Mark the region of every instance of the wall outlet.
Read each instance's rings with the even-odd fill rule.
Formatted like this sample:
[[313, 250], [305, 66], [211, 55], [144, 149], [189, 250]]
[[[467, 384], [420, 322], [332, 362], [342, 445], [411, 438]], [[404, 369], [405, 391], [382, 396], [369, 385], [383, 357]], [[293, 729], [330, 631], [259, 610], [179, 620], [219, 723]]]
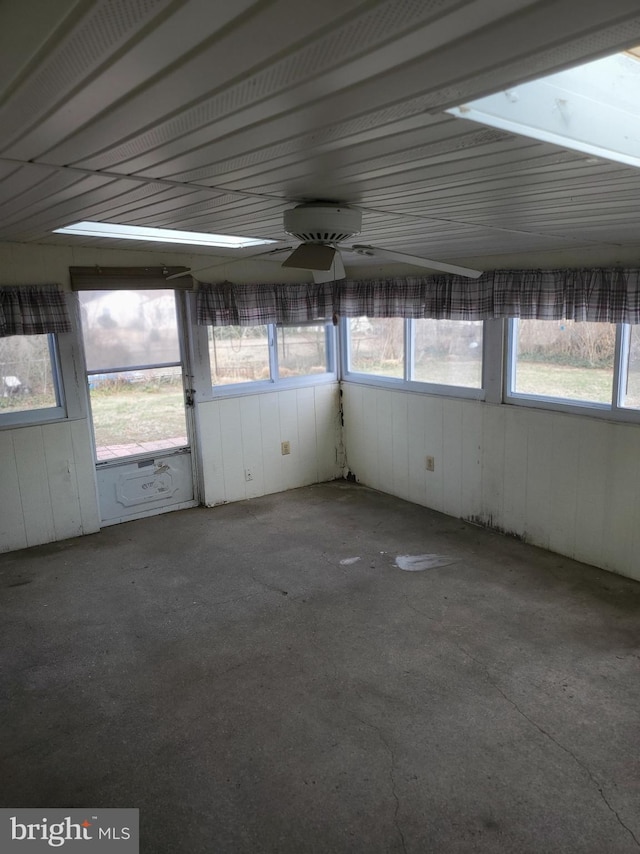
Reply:
[[291, 452], [291, 448], [290, 441], [283, 441], [281, 444], [281, 451], [282, 455], [289, 455]]
[[246, 470], [245, 468], [245, 481], [249, 482], [253, 480], [254, 478], [252, 470], [247, 468]]
[[433, 472], [435, 469], [435, 461], [433, 456], [426, 456], [426, 470], [429, 471]]

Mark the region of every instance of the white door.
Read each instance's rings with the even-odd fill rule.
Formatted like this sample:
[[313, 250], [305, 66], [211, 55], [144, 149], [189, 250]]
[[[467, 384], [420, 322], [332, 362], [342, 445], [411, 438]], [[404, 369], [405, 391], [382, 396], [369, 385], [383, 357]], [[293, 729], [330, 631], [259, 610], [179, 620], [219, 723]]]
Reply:
[[107, 291], [82, 291], [79, 295], [96, 458], [97, 483], [102, 523], [107, 525], [197, 504], [191, 445], [193, 427], [191, 386], [185, 337], [183, 294], [169, 290], [111, 290]]

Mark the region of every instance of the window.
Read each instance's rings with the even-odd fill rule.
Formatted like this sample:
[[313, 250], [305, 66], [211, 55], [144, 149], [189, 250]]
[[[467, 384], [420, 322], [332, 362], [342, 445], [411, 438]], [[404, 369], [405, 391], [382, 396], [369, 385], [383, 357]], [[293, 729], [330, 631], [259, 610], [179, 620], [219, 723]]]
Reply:
[[326, 373], [328, 369], [328, 338], [332, 333], [332, 328], [325, 325], [308, 325], [297, 327], [278, 325], [276, 330], [277, 352], [277, 369], [279, 378], [292, 377], [302, 377]]
[[218, 390], [228, 387], [244, 387], [248, 389], [249, 385], [281, 383], [295, 385], [311, 378], [315, 381], [335, 380], [334, 333], [332, 324], [316, 323], [297, 325], [286, 325], [274, 324], [244, 327], [235, 326], [207, 328], [212, 387]]
[[349, 320], [349, 338], [350, 342], [349, 359], [350, 371], [379, 376], [404, 378], [404, 330], [405, 322], [400, 318], [386, 318], [370, 319], [363, 317]]
[[629, 165], [640, 166], [636, 135], [629, 133], [630, 124], [636, 125], [640, 116], [637, 93], [640, 82], [640, 65], [637, 48], [555, 73], [479, 99], [448, 110], [454, 116], [549, 143]]
[[415, 329], [413, 341], [413, 374], [411, 379], [421, 382], [472, 388], [482, 388], [483, 321], [465, 321], [422, 319], [414, 321]]
[[614, 358], [616, 343], [616, 326], [612, 324], [566, 321], [514, 320], [512, 324], [512, 355], [510, 391], [514, 394], [552, 398], [598, 404], [610, 404], [612, 397]]
[[39, 335], [11, 336], [0, 338], [0, 421], [8, 424], [56, 419], [65, 416], [56, 345], [55, 334], [41, 334]]
[[512, 319], [509, 323], [506, 393], [508, 402], [557, 407], [582, 407], [619, 415], [626, 410], [640, 410], [640, 333], [636, 326], [590, 322], [531, 320]]
[[619, 406], [626, 408], [640, 410], [640, 328], [633, 326], [629, 326], [624, 329], [621, 351], [622, 358]]
[[214, 386], [270, 380], [269, 341], [268, 326], [250, 327], [208, 327], [209, 335], [209, 348], [212, 382]]
[[483, 336], [484, 324], [480, 321], [434, 320], [430, 319], [404, 320], [400, 318], [372, 319], [362, 317], [349, 320], [346, 324], [347, 375], [360, 380], [368, 378], [373, 382], [387, 382], [439, 393], [480, 397], [482, 390], [483, 355], [484, 345]]
[[177, 326], [175, 296], [172, 290], [132, 290], [83, 291], [79, 293], [87, 369], [90, 373], [103, 370], [107, 367], [129, 369], [144, 365], [159, 364], [175, 364], [180, 362], [180, 353]]

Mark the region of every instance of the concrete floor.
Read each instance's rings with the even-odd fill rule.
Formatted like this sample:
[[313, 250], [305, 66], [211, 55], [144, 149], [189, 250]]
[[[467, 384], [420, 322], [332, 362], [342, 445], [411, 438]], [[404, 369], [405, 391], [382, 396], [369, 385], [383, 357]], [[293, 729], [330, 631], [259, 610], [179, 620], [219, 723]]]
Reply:
[[[0, 556], [2, 700], [0, 735], [0, 805], [19, 807], [139, 807], [144, 854], [356, 852], [519, 852], [616, 854], [640, 849], [639, 676], [640, 585], [347, 482], [335, 482], [212, 509], [199, 508], [108, 528], [99, 534]], [[439, 555], [441, 565], [422, 571], [405, 572], [394, 565], [397, 555]]]

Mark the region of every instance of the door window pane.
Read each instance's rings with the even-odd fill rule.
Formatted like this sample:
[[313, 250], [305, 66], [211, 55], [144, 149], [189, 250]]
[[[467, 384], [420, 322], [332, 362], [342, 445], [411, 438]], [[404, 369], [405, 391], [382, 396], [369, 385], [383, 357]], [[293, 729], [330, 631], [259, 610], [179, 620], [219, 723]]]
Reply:
[[514, 324], [514, 339], [516, 343], [515, 364], [515, 375], [512, 379], [512, 391], [517, 393], [596, 403], [611, 403], [612, 393], [616, 330], [615, 324], [566, 321], [516, 320]]
[[188, 445], [181, 367], [142, 370], [93, 374], [88, 376], [97, 458], [100, 461]]
[[629, 329], [628, 346], [629, 345], [626, 383], [622, 398], [621, 405], [627, 408], [640, 409], [640, 329], [636, 326], [630, 326]]
[[398, 318], [371, 319], [362, 317], [350, 319], [349, 324], [350, 356], [349, 361], [350, 371], [382, 376], [404, 378], [404, 319]]
[[423, 382], [472, 388], [482, 388], [483, 321], [464, 321], [421, 319], [415, 321], [414, 350], [414, 380]]
[[59, 405], [54, 368], [55, 357], [53, 347], [53, 339], [51, 335], [11, 336], [0, 338], [0, 414], [54, 408]]
[[212, 385], [221, 385], [270, 380], [269, 343], [267, 326], [243, 327], [231, 327], [209, 327], [209, 346], [212, 381]]
[[88, 291], [79, 293], [87, 366], [87, 370], [93, 371], [115, 367], [126, 368], [154, 364], [179, 363], [181, 358], [179, 347], [175, 297], [173, 290], [133, 290], [129, 291]]
[[327, 336], [326, 325], [321, 326], [283, 327], [278, 327], [277, 331], [278, 351], [278, 373], [280, 378], [326, 373], [328, 371], [326, 342]]

